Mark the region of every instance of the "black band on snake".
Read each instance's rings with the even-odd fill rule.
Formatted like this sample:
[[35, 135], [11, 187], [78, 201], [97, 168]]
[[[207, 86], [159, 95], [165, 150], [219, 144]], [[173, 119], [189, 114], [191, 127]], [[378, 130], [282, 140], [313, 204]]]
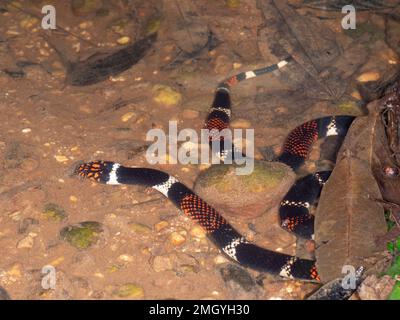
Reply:
[[[314, 281], [320, 281], [314, 261], [300, 258], [262, 248], [249, 242], [228, 223], [222, 215], [198, 196], [190, 189], [169, 174], [158, 170], [147, 168], [129, 168], [113, 162], [100, 161], [81, 164], [76, 170], [80, 176], [111, 185], [122, 184], [134, 184], [147, 186], [159, 191], [177, 206], [182, 212], [200, 225], [206, 232], [209, 239], [228, 256], [243, 266], [263, 272], [282, 276], [287, 278]], [[281, 227], [301, 237], [313, 239], [314, 216], [310, 214], [309, 209], [313, 202], [317, 200], [323, 186], [329, 177], [331, 171], [323, 171], [305, 176], [297, 181], [282, 200], [279, 212], [281, 219]], [[333, 135], [345, 135], [354, 117], [350, 116], [329, 116], [307, 122], [294, 129], [288, 136], [278, 160], [296, 170], [303, 164], [308, 155], [313, 142], [320, 138]], [[230, 88], [238, 82], [259, 76], [284, 67], [292, 58], [288, 58], [276, 64], [260, 69], [241, 73], [230, 78], [218, 86], [211, 109], [206, 122], [206, 128], [220, 131], [228, 127], [231, 115]], [[210, 142], [215, 138], [211, 137]]]

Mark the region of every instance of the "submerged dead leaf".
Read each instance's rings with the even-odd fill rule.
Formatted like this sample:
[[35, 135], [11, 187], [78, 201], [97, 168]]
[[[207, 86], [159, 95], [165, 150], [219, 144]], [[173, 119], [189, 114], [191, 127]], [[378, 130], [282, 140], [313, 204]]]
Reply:
[[382, 198], [378, 184], [370, 169], [374, 159], [379, 156], [373, 148], [377, 132], [377, 124], [380, 120], [378, 113], [374, 112], [379, 104], [378, 100], [369, 106], [370, 112], [369, 116], [356, 119], [350, 128], [339, 154], [338, 162], [329, 180], [323, 189], [317, 211], [315, 224], [317, 249], [316, 251], [317, 265], [322, 281], [325, 282], [341, 276], [343, 265], [351, 265], [355, 267], [363, 266], [368, 269], [373, 263], [373, 259], [366, 259], [373, 257], [379, 250], [375, 242], [376, 238], [383, 235], [386, 231], [386, 225], [383, 206], [378, 200]]

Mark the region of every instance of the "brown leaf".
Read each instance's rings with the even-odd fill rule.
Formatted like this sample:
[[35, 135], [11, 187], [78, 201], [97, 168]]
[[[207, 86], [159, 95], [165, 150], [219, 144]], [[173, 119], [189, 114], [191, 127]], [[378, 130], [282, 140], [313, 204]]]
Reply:
[[386, 225], [383, 206], [377, 199], [381, 199], [380, 189], [371, 171], [371, 163], [376, 156], [373, 148], [377, 133], [376, 129], [380, 119], [378, 112], [374, 112], [379, 104], [378, 100], [369, 106], [370, 112], [369, 116], [356, 119], [351, 127], [339, 153], [338, 162], [329, 180], [323, 189], [317, 211], [315, 224], [317, 249], [316, 251], [317, 265], [322, 281], [325, 282], [341, 276], [343, 265], [351, 265], [356, 268], [360, 266], [371, 267], [374, 259], [366, 259], [373, 257], [379, 249], [375, 242], [376, 238], [386, 233]]

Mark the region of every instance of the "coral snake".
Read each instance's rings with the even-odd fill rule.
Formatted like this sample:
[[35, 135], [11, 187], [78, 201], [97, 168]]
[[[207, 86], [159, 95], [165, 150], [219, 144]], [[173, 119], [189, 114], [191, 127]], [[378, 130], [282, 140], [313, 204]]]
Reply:
[[[208, 237], [216, 246], [228, 256], [243, 266], [267, 273], [278, 275], [287, 278], [316, 282], [320, 281], [316, 266], [315, 261], [301, 258], [263, 248], [250, 242], [231, 226], [223, 216], [186, 186], [167, 173], [156, 169], [146, 168], [125, 167], [118, 163], [106, 161], [94, 161], [81, 164], [76, 168], [76, 172], [79, 176], [110, 185], [127, 184], [141, 185], [152, 188], [160, 192], [187, 216], [196, 222], [205, 230]], [[310, 212], [310, 207], [318, 198], [322, 188], [332, 171], [320, 171], [306, 176], [297, 180], [282, 200], [279, 211], [281, 226], [286, 230], [306, 239], [313, 239], [314, 216]], [[314, 142], [318, 139], [334, 135], [345, 135], [354, 117], [350, 116], [328, 116], [309, 121], [294, 129], [288, 136], [284, 144], [282, 152], [277, 160], [296, 170], [304, 163]], [[260, 69], [240, 73], [221, 83], [217, 88], [211, 108], [207, 118], [205, 127], [210, 130], [215, 129], [219, 131], [228, 128], [231, 114], [230, 88], [239, 82], [265, 74], [281, 68], [288, 64], [293, 58], [289, 57], [276, 64]], [[210, 143], [214, 140], [222, 137], [210, 137]], [[225, 151], [222, 146], [221, 155]]]

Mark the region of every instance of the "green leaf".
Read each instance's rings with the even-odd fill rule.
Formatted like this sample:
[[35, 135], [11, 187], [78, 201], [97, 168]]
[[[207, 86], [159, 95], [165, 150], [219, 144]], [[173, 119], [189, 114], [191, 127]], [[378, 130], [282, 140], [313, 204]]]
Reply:
[[390, 266], [386, 273], [392, 277], [394, 277], [400, 275], [400, 256], [397, 256], [394, 260], [393, 264]]
[[400, 300], [400, 281], [397, 281], [393, 287], [393, 289], [388, 298], [388, 300]]
[[387, 245], [387, 250], [392, 254], [394, 254], [394, 243], [392, 242], [388, 242]]
[[397, 239], [396, 244], [396, 248], [399, 253], [400, 251], [400, 237], [398, 238]]

